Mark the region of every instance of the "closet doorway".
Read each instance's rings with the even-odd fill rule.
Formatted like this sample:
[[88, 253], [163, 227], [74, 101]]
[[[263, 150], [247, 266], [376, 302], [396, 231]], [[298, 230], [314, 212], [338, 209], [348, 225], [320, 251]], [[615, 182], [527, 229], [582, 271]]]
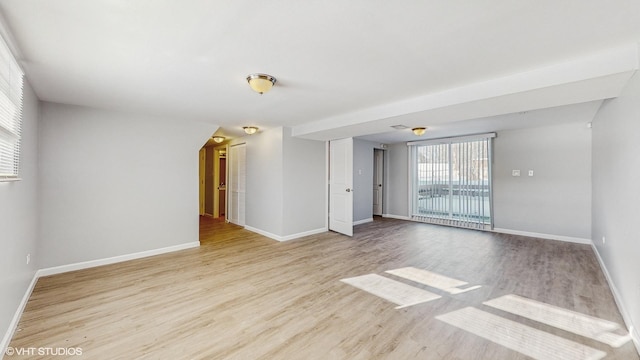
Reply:
[[227, 172], [227, 161], [228, 145], [219, 145], [217, 146], [205, 146], [200, 151], [200, 214], [203, 215], [216, 218], [226, 218], [227, 210]]

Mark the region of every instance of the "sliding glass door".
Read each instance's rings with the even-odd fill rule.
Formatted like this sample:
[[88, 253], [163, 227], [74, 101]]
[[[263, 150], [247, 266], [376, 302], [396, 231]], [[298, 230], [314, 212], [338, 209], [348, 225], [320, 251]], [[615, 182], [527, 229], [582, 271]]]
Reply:
[[485, 134], [476, 136], [442, 139], [409, 143], [411, 151], [411, 175], [412, 179], [411, 194], [412, 209], [411, 216], [414, 220], [462, 227], [482, 229], [492, 229], [491, 204], [491, 141], [495, 134]]

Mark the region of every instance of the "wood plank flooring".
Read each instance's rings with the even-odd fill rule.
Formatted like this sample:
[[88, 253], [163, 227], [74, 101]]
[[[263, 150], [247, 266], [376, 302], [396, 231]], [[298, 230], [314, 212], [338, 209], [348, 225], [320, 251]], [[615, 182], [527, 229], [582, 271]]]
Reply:
[[[621, 324], [622, 319], [590, 246], [379, 218], [374, 222], [357, 226], [352, 238], [329, 232], [287, 242], [280, 243], [215, 219], [201, 218], [201, 248], [41, 278], [38, 282], [9, 347], [17, 349], [46, 347], [82, 348], [82, 356], [5, 356], [5, 359], [336, 359], [531, 359], [524, 355], [439, 320], [436, 316], [471, 307], [607, 353], [606, 359], [639, 359], [631, 341], [617, 348], [487, 306], [482, 302], [513, 294]], [[386, 276], [441, 295], [439, 299], [396, 310], [394, 304], [339, 280], [367, 274]], [[384, 272], [405, 267], [415, 267], [482, 287], [471, 291], [455, 294], [404, 280]]]

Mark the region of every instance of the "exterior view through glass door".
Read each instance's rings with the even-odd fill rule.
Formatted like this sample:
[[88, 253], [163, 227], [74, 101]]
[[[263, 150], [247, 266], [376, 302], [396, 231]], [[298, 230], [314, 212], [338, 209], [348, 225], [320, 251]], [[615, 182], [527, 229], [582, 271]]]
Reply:
[[492, 139], [496, 134], [485, 134], [483, 135], [414, 142], [409, 143], [411, 151], [411, 192], [412, 206], [411, 217], [415, 220], [446, 225], [480, 229], [492, 229], [491, 161]]

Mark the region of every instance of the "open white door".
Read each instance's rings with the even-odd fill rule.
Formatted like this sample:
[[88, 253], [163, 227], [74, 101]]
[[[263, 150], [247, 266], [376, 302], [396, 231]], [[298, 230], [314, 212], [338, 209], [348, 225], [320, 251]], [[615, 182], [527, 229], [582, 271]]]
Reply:
[[245, 197], [246, 175], [246, 148], [245, 144], [240, 144], [238, 145], [234, 145], [229, 148], [229, 163], [228, 204], [228, 221], [234, 224], [241, 226], [245, 226]]
[[330, 141], [329, 144], [330, 161], [329, 168], [329, 229], [349, 236], [353, 235], [353, 142], [352, 138]]

